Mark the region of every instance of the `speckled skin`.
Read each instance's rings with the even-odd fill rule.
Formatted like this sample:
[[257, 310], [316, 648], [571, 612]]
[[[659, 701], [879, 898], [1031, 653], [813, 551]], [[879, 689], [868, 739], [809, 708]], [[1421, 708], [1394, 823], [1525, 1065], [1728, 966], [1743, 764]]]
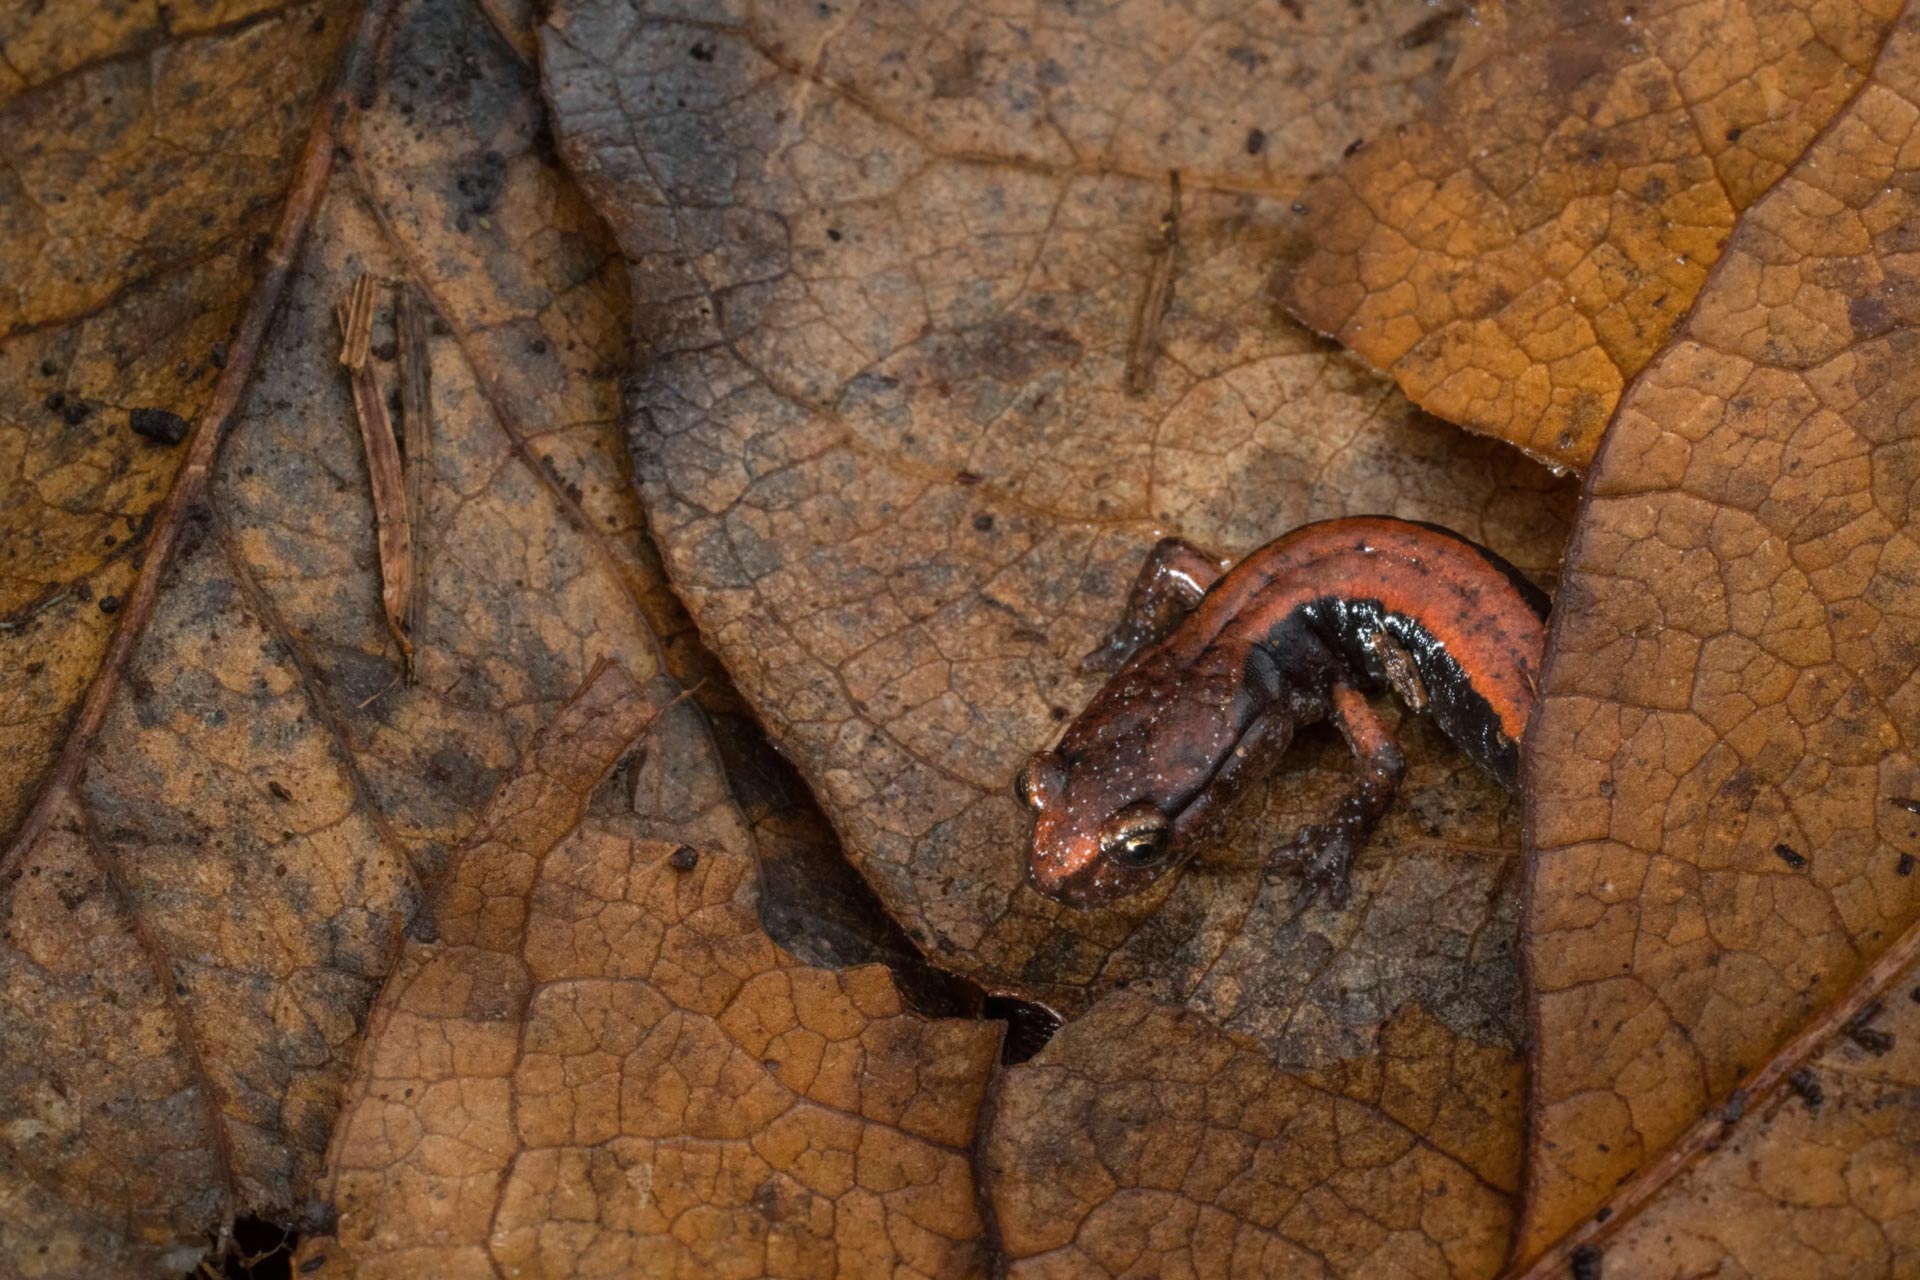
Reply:
[[1305, 864], [1304, 898], [1325, 887], [1337, 906], [1345, 901], [1348, 868], [1389, 804], [1404, 767], [1399, 751], [1361, 691], [1389, 686], [1511, 790], [1517, 786], [1518, 743], [1533, 708], [1547, 599], [1502, 559], [1447, 529], [1385, 517], [1357, 517], [1307, 525], [1269, 544], [1227, 571], [1196, 548], [1170, 539], [1157, 547], [1135, 585], [1125, 618], [1090, 660], [1125, 661], [1053, 748], [1032, 758], [1018, 786], [1036, 816], [1029, 872], [1038, 890], [1069, 905], [1090, 909], [1147, 887], [1191, 856], [1198, 836], [1254, 768], [1282, 753], [1298, 727], [1331, 717], [1355, 750], [1357, 782], [1328, 822], [1308, 827], [1275, 858]]

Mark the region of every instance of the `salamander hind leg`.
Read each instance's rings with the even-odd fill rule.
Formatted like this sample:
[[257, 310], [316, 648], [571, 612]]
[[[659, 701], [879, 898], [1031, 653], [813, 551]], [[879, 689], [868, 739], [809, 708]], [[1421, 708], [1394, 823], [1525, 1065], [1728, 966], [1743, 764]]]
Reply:
[[1304, 826], [1291, 843], [1275, 851], [1269, 864], [1273, 869], [1298, 868], [1302, 874], [1296, 904], [1304, 907], [1324, 888], [1333, 907], [1344, 907], [1350, 894], [1350, 868], [1390, 805], [1405, 771], [1405, 758], [1384, 724], [1357, 689], [1341, 683], [1333, 688], [1332, 717], [1354, 753], [1356, 772], [1354, 782], [1328, 821]]
[[1168, 537], [1157, 543], [1145, 560], [1131, 588], [1120, 620], [1102, 641], [1080, 661], [1082, 671], [1115, 671], [1139, 650], [1162, 639], [1181, 623], [1224, 572], [1225, 562], [1181, 538]]

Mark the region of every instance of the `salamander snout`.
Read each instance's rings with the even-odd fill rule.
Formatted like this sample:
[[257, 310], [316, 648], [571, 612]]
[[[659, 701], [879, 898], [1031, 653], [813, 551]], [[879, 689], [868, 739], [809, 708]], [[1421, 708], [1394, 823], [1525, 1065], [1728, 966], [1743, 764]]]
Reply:
[[1135, 800], [1113, 809], [1070, 791], [1067, 767], [1056, 750], [1035, 755], [1015, 778], [1015, 795], [1036, 815], [1028, 867], [1030, 882], [1041, 894], [1077, 909], [1090, 909], [1144, 888], [1166, 869], [1176, 844], [1173, 819], [1150, 800]]

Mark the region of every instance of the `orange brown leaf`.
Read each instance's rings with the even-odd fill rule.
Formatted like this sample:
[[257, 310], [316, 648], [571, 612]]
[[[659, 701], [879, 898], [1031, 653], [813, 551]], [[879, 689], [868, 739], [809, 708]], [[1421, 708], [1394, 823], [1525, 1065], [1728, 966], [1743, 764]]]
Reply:
[[[1594, 466], [1588, 506], [1569, 554], [1539, 717], [1528, 741], [1534, 862], [1527, 944], [1537, 1007], [1530, 1192], [1522, 1257], [1533, 1255], [1604, 1208], [1704, 1113], [1711, 1116], [1803, 1026], [1818, 1024], [1920, 914], [1920, 888], [1909, 874], [1920, 837], [1907, 803], [1920, 788], [1913, 645], [1920, 552], [1912, 537], [1915, 298], [1903, 261], [1916, 167], [1909, 140], [1920, 114], [1920, 31], [1911, 12], [1899, 22], [1871, 78], [1811, 150], [1744, 218], [1687, 324], [1629, 392]], [[1810, 1136], [1790, 1159], [1816, 1176], [1826, 1139]]]
[[1288, 306], [1308, 325], [1339, 338], [1428, 410], [1570, 468], [1586, 466], [1625, 386], [1661, 350], [1699, 292], [1737, 219], [1779, 179], [1864, 82], [1901, 0], [1585, 0], [1566, 4], [1480, 4], [1455, 73], [1426, 115], [1357, 140], [1353, 155], [1302, 199], [1308, 252], [1287, 287]]
[[[831, 972], [802, 966], [766, 939], [753, 912], [750, 856], [736, 844], [689, 846], [645, 838], [644, 821], [620, 804], [588, 812], [593, 790], [652, 712], [622, 672], [605, 671], [556, 722], [521, 774], [505, 784], [451, 869], [421, 941], [409, 944], [372, 1020], [357, 1084], [344, 1109], [324, 1193], [338, 1212], [337, 1236], [303, 1246], [305, 1275], [510, 1274], [553, 1277], [640, 1269], [666, 1276], [854, 1275], [953, 1276], [979, 1273], [985, 1255], [967, 1150], [1001, 1033], [994, 1023], [926, 1020], [908, 1011], [884, 968]], [[698, 736], [662, 742], [643, 771], [699, 749]]]
[[[1258, 874], [1268, 848], [1344, 786], [1345, 763], [1330, 737], [1311, 738], [1198, 868], [1167, 893], [1092, 917], [1059, 910], [1024, 887], [1024, 816], [1007, 789], [1015, 768], [1093, 689], [1074, 662], [1106, 627], [1145, 550], [1165, 527], [1240, 552], [1307, 518], [1393, 509], [1453, 523], [1550, 574], [1572, 493], [1519, 459], [1447, 432], [1292, 326], [1275, 324], [1263, 265], [1286, 237], [1286, 199], [1344, 144], [1344, 121], [1405, 109], [1451, 44], [1399, 41], [1431, 15], [1424, 5], [1376, 5], [1360, 25], [1345, 4], [1256, 11], [1209, 26], [1168, 5], [1127, 12], [1125, 33], [1088, 18], [1051, 24], [1036, 42], [991, 15], [971, 16], [934, 48], [879, 9], [824, 23], [810, 10], [768, 6], [723, 24], [651, 18], [617, 2], [564, 5], [543, 29], [544, 63], [563, 151], [621, 238], [646, 357], [626, 405], [644, 496], [677, 588], [753, 706], [802, 767], [880, 898], [936, 960], [988, 985], [1079, 1011], [1124, 981], [1219, 1019], [1295, 1069], [1325, 1071], [1415, 1139], [1503, 1180], [1489, 1256], [1497, 1254], [1518, 1147], [1515, 811], [1499, 791], [1412, 720], [1409, 795], [1363, 868], [1355, 911], [1300, 911]], [[1158, 352], [1140, 395], [1129, 394], [1127, 369], [1159, 299]], [[1248, 129], [1271, 119], [1296, 123], [1289, 149], [1247, 149]], [[1166, 234], [1169, 164], [1182, 172], [1178, 237]], [[1381, 1157], [1398, 1178], [1418, 1176], [1399, 1149]], [[1015, 1146], [1041, 1138], [1024, 1124], [1000, 1139]]]
[[1722, 1142], [1676, 1180], [1659, 1201], [1633, 1219], [1604, 1245], [1603, 1260], [1611, 1273], [1662, 1280], [1737, 1268], [1758, 1280], [1781, 1280], [1812, 1275], [1900, 1275], [1920, 1253], [1920, 1187], [1911, 1140], [1920, 1127], [1920, 999], [1920, 969], [1909, 969], [1897, 977], [1871, 1030], [1886, 1038], [1867, 1047], [1843, 1037], [1797, 1071], [1791, 1088], [1730, 1125]]
[[[1272, 811], [1221, 843], [1211, 867], [1160, 897], [1094, 916], [1060, 910], [1024, 886], [1025, 816], [1008, 791], [1014, 770], [1095, 687], [1073, 664], [1108, 626], [1144, 551], [1168, 528], [1236, 553], [1316, 516], [1382, 509], [1435, 518], [1480, 535], [1535, 571], [1552, 568], [1573, 495], [1521, 460], [1452, 436], [1290, 325], [1274, 326], [1262, 264], [1284, 234], [1285, 197], [1344, 143], [1343, 121], [1403, 111], [1433, 79], [1440, 44], [1403, 49], [1397, 37], [1429, 16], [1424, 4], [1377, 6], [1360, 25], [1343, 2], [1200, 23], [1172, 4], [1127, 11], [1123, 32], [1087, 16], [1032, 32], [982, 13], [928, 46], [926, 30], [867, 10], [830, 23], [811, 9], [767, 5], [720, 24], [648, 17], [619, 2], [564, 5], [541, 32], [562, 150], [621, 238], [646, 359], [625, 405], [644, 497], [676, 588], [748, 699], [821, 796], [856, 864], [931, 958], [988, 984], [1076, 1008], [1105, 985], [1150, 976], [1182, 995], [1204, 985], [1279, 1039], [1310, 1023], [1337, 1037], [1342, 1019], [1290, 1006], [1334, 952], [1381, 924], [1310, 930], [1283, 965], [1299, 982], [1284, 997], [1246, 990], [1290, 912], [1256, 903], [1267, 842], [1332, 796], [1346, 769], [1327, 738], [1303, 745], [1306, 766], [1247, 812]], [[1517, 833], [1508, 803], [1457, 758], [1431, 743], [1364, 887], [1402, 899], [1441, 852], [1431, 834], [1441, 813], [1468, 815], [1455, 831], [1472, 885], [1436, 911], [1449, 948], [1501, 913], [1502, 854]], [[1129, 395], [1126, 370], [1153, 280], [1170, 259], [1175, 276], [1146, 393]], [[1247, 128], [1288, 120], [1290, 149], [1246, 150]], [[1173, 159], [1183, 182], [1177, 246], [1162, 231]], [[1215, 966], [1244, 924], [1249, 946]]]
[[0, 260], [8, 265], [0, 293], [0, 546], [0, 756], [0, 837], [11, 835], [57, 755], [131, 594], [159, 509], [191, 447], [180, 443], [187, 426], [211, 406], [246, 305], [268, 271], [260, 251], [292, 188], [312, 117], [354, 23], [354, 5], [329, 3], [198, 6], [171, 24], [147, 6], [96, 7], [84, 18], [63, 6], [10, 6], [0, 28]]

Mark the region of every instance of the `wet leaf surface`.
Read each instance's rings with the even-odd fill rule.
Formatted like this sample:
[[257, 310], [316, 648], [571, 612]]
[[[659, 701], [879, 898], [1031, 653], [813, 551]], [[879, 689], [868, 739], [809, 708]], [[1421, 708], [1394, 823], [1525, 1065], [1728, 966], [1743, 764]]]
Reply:
[[561, 717], [526, 771], [506, 783], [452, 868], [444, 890], [403, 955], [374, 1016], [321, 1192], [340, 1214], [337, 1238], [307, 1241], [299, 1264], [307, 1275], [650, 1273], [680, 1275], [978, 1274], [986, 1251], [967, 1150], [1002, 1031], [996, 1022], [925, 1019], [909, 1011], [883, 967], [830, 971], [803, 966], [766, 939], [753, 909], [751, 847], [697, 716], [667, 715], [631, 775], [591, 794], [651, 712], [623, 673], [607, 671]]
[[1378, 132], [1303, 198], [1304, 230], [1311, 247], [1286, 293], [1294, 313], [1391, 375], [1414, 402], [1449, 420], [1507, 439], [1541, 457], [1577, 468], [1587, 464], [1625, 386], [1661, 349], [1687, 313], [1740, 215], [1772, 186], [1862, 85], [1900, 0], [1653, 0], [1575, 0], [1564, 4], [1476, 4], [1455, 74], [1426, 114]]

